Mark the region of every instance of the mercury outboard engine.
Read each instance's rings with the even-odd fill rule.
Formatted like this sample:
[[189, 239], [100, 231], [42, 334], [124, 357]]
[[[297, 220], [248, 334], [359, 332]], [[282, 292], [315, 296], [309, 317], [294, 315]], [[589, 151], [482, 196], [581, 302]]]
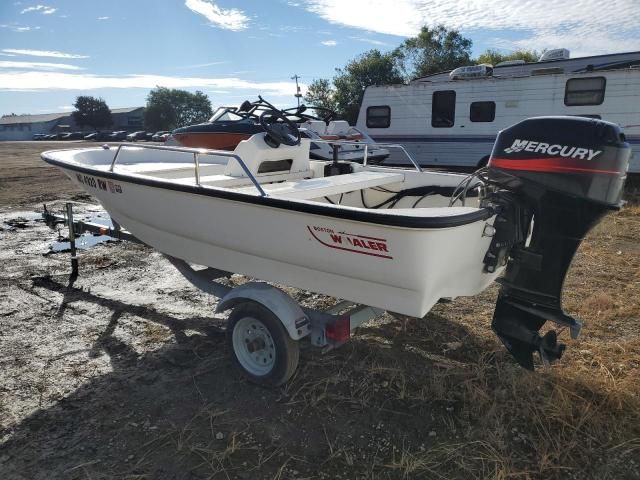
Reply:
[[538, 117], [525, 120], [499, 133], [488, 164], [488, 181], [499, 188], [488, 200], [497, 210], [492, 242], [484, 260], [486, 271], [490, 272], [507, 263], [504, 276], [499, 280], [501, 287], [491, 327], [522, 367], [533, 370], [533, 352], [538, 351], [544, 364], [560, 358], [566, 346], [557, 342], [557, 333], [551, 330], [542, 337], [538, 332], [547, 320], [569, 328], [573, 339], [579, 334], [581, 323], [562, 311], [561, 294], [565, 277], [574, 255], [585, 235], [608, 211], [619, 209], [631, 151], [619, 126], [605, 121], [576, 117]]

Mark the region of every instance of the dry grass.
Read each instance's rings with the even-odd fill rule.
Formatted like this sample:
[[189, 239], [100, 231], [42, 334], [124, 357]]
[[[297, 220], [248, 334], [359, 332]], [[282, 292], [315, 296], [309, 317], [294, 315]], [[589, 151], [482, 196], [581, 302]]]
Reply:
[[144, 327], [143, 335], [144, 339], [142, 340], [147, 344], [159, 344], [168, 341], [173, 335], [170, 329], [164, 325], [160, 325], [156, 323], [145, 322], [143, 325]]
[[[114, 384], [113, 394], [95, 415], [102, 424], [113, 416], [121, 425], [74, 438], [72, 416], [56, 417], [52, 411], [25, 427], [28, 436], [61, 453], [72, 451], [69, 440], [99, 448], [81, 455], [60, 478], [127, 479], [170, 478], [202, 478], [485, 479], [640, 479], [640, 181], [627, 190], [629, 203], [623, 211], [611, 214], [586, 238], [577, 255], [566, 282], [564, 309], [585, 321], [580, 339], [567, 341], [569, 348], [563, 358], [551, 367], [532, 373], [519, 369], [489, 328], [498, 288], [494, 287], [477, 297], [437, 306], [425, 319], [401, 322], [390, 317], [361, 329], [353, 340], [337, 351], [323, 355], [316, 351], [303, 349], [301, 367], [289, 384], [274, 393], [247, 384], [230, 372], [228, 358], [219, 352], [206, 358], [194, 355], [194, 364], [152, 363], [153, 368], [167, 368], [159, 385], [138, 384], [129, 371]], [[57, 393], [55, 372], [44, 370], [29, 380], [28, 395], [47, 400]], [[172, 334], [166, 327], [146, 321], [142, 342], [157, 345], [168, 341]], [[137, 429], [124, 428], [129, 414], [141, 425], [150, 415], [155, 433], [148, 438]], [[126, 454], [105, 457], [112, 437], [125, 443]], [[297, 300], [320, 307], [323, 299], [290, 289]], [[90, 412], [93, 397], [79, 397], [71, 412]], [[21, 443], [14, 458], [45, 455]], [[24, 203], [36, 201], [26, 188], [11, 190]], [[65, 364], [74, 380], [84, 376], [82, 366]], [[191, 335], [181, 348], [203, 348]], [[113, 267], [103, 258], [95, 257], [91, 267]], [[0, 412], [8, 412], [9, 399], [0, 395]], [[163, 397], [161, 403], [144, 395], [135, 396], [141, 390]], [[24, 158], [15, 160], [16, 177], [23, 169]], [[247, 280], [236, 275], [229, 282], [239, 284]], [[170, 375], [188, 379], [180, 383]], [[54, 443], [59, 437], [68, 443]]]
[[[516, 367], [488, 328], [496, 288], [474, 299], [457, 299], [452, 305], [438, 305], [426, 319], [402, 324], [398, 321], [363, 329], [358, 339], [352, 342], [352, 352], [313, 360], [322, 373], [311, 378], [300, 375], [288, 388], [290, 405], [303, 406], [305, 412], [320, 410], [334, 416], [347, 409], [372, 412], [372, 417], [392, 416], [398, 424], [387, 431], [394, 445], [366, 453], [370, 468], [384, 478], [545, 478], [640, 478], [640, 275], [640, 207], [632, 206], [608, 216], [588, 237], [579, 252], [566, 282], [565, 310], [586, 322], [580, 339], [570, 340], [568, 353], [554, 366], [531, 373]], [[334, 462], [337, 439], [328, 435]], [[410, 427], [402, 430], [406, 418], [410, 418]]]

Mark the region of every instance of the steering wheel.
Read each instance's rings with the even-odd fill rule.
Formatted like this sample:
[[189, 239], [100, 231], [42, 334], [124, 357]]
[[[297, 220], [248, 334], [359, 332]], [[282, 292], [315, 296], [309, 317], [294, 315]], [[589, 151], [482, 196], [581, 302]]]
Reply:
[[[330, 121], [334, 120], [337, 116], [336, 112], [324, 107], [307, 107], [303, 104], [298, 107], [293, 107], [282, 111], [288, 116], [299, 119], [303, 121], [312, 120], [317, 120], [324, 121], [328, 125]], [[307, 109], [313, 110], [319, 115], [313, 115], [306, 113]]]
[[264, 141], [272, 148], [276, 148], [281, 144], [292, 146], [300, 145], [300, 132], [298, 128], [292, 121], [288, 119], [285, 113], [277, 110], [265, 110], [259, 118], [260, 124], [267, 134]]

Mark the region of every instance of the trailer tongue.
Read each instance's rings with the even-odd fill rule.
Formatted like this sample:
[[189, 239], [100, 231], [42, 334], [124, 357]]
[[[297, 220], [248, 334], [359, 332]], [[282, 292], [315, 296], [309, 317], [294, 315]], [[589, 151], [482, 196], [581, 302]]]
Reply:
[[572, 337], [577, 337], [582, 323], [562, 311], [561, 297], [564, 279], [581, 241], [608, 211], [619, 209], [631, 150], [618, 126], [609, 122], [572, 117], [540, 117], [523, 121], [501, 132], [498, 136], [488, 166], [489, 182], [505, 189], [497, 191], [489, 201], [502, 206], [494, 225], [496, 231], [485, 259], [485, 269], [490, 272], [509, 258], [504, 276], [497, 281], [502, 285], [491, 326], [519, 364], [533, 370], [533, 352], [538, 351], [544, 363], [559, 359], [566, 346], [557, 342], [557, 333], [550, 329], [543, 337], [538, 332], [548, 320], [562, 327], [569, 327]]

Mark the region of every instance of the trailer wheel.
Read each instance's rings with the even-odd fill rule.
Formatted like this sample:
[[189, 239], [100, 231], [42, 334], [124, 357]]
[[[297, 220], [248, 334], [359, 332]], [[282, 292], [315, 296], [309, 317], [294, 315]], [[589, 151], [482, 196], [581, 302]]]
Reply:
[[299, 347], [298, 342], [292, 339], [277, 316], [267, 308], [255, 302], [247, 301], [235, 307], [229, 317], [226, 337], [229, 349], [233, 352], [232, 357], [236, 365], [249, 380], [265, 386], [274, 387], [281, 385], [291, 378], [297, 367], [299, 359]]

